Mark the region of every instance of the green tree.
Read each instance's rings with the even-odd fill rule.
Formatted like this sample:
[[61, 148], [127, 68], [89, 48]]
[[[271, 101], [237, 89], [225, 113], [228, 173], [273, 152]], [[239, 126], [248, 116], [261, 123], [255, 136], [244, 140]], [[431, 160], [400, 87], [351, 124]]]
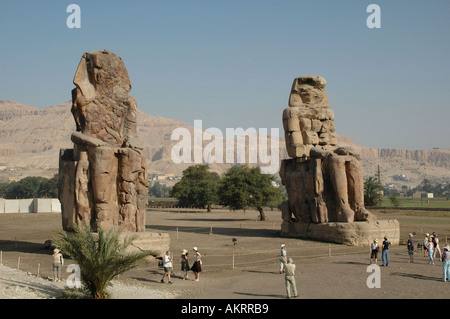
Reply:
[[217, 173], [209, 171], [209, 165], [194, 165], [184, 170], [181, 180], [174, 185], [171, 191], [172, 196], [178, 199], [180, 206], [190, 206], [206, 208], [211, 212], [211, 205], [219, 202], [218, 190], [219, 190], [220, 177]]
[[433, 192], [434, 188], [430, 181], [428, 179], [424, 179], [418, 187], [419, 187], [419, 189], [425, 192], [429, 193]]
[[27, 177], [17, 182], [12, 182], [10, 186], [6, 195], [6, 198], [10, 199], [14, 199], [16, 198], [20, 199], [29, 198], [36, 198], [38, 194], [38, 189], [40, 184], [44, 178], [42, 177]]
[[75, 234], [67, 234], [64, 232], [59, 232], [60, 237], [53, 241], [55, 246], [59, 248], [76, 262], [80, 268], [81, 276], [81, 280], [84, 292], [90, 297], [94, 299], [103, 299], [108, 298], [107, 287], [116, 276], [135, 267], [142, 262], [149, 256], [156, 256], [155, 252], [147, 250], [148, 251], [127, 252], [126, 250], [136, 238], [135, 236], [130, 236], [121, 241], [119, 237], [120, 233], [114, 230], [104, 231], [100, 228], [97, 233], [93, 233], [89, 226], [85, 225], [81, 227], [75, 226]]
[[260, 212], [260, 220], [265, 220], [265, 214], [262, 206], [278, 206], [283, 200], [283, 191], [278, 187], [274, 185], [274, 176], [267, 174], [262, 174], [259, 167], [251, 168], [245, 165], [243, 166], [236, 166], [229, 169], [223, 177], [219, 191], [220, 195], [220, 202], [234, 210], [241, 209], [245, 209], [248, 207], [254, 207]]
[[380, 182], [375, 178], [377, 177], [369, 177], [365, 180], [364, 185], [364, 202], [365, 206], [375, 206], [380, 205], [382, 201], [382, 197], [383, 187]]
[[151, 187], [149, 187], [148, 195], [151, 196], [158, 198], [163, 198], [168, 197], [170, 196], [171, 188], [166, 185], [159, 182], [159, 181], [155, 181]]
[[6, 196], [9, 191], [9, 187], [10, 188], [12, 184], [10, 183], [0, 183], [0, 198], [7, 198]]
[[39, 184], [37, 197], [44, 198], [57, 198], [58, 196], [58, 175], [55, 175], [53, 178], [49, 179], [45, 179], [41, 180], [41, 183]]
[[58, 195], [58, 177], [56, 174], [53, 178], [49, 179], [42, 177], [37, 177], [33, 176], [25, 178], [16, 182], [7, 183], [3, 183], [0, 187], [0, 196], [9, 199], [13, 199], [36, 198], [41, 197], [56, 198]]
[[389, 199], [391, 203], [394, 207], [396, 207], [400, 206], [400, 201], [397, 196], [397, 194], [398, 193], [394, 192], [389, 196]]

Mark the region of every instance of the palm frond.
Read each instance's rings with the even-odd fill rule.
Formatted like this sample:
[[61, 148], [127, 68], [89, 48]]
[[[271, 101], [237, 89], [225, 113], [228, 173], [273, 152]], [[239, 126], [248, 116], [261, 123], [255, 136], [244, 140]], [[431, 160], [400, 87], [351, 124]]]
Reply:
[[107, 298], [106, 288], [116, 276], [135, 267], [145, 260], [148, 256], [156, 256], [156, 252], [148, 250], [142, 250], [130, 252], [125, 252], [129, 247], [137, 236], [128, 236], [121, 240], [119, 231], [113, 230], [104, 231], [103, 229], [99, 228], [97, 233], [92, 232], [88, 225], [82, 225], [81, 227], [74, 225], [75, 233], [70, 234], [59, 232], [60, 238], [55, 240], [55, 245], [74, 260], [80, 268], [81, 274], [81, 281], [85, 289], [92, 298]]

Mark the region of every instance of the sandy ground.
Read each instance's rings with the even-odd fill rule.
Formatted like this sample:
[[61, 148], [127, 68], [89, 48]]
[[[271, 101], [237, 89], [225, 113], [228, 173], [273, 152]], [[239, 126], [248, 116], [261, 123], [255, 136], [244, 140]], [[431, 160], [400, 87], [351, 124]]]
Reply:
[[[257, 221], [258, 213], [254, 211], [241, 212], [215, 211], [211, 213], [197, 212], [147, 211], [147, 231], [169, 233], [175, 262], [173, 284], [161, 283], [162, 271], [155, 262], [143, 265], [122, 275], [113, 282], [110, 292], [113, 299], [202, 299], [286, 299], [283, 275], [279, 274], [278, 254], [281, 242], [286, 244], [288, 255], [293, 258], [297, 268], [295, 275], [300, 299], [422, 299], [431, 298], [448, 299], [450, 295], [450, 282], [442, 283], [442, 263], [437, 261], [431, 266], [421, 250], [416, 252], [414, 263], [410, 263], [404, 243], [409, 232], [417, 232], [416, 240], [421, 241], [423, 236], [418, 232], [437, 232], [441, 237], [441, 248], [444, 243], [446, 234], [450, 238], [450, 225], [448, 218], [428, 217], [424, 223], [417, 217], [408, 217], [405, 212], [386, 214], [375, 212], [379, 218], [397, 218], [401, 224], [402, 244], [392, 248], [389, 256], [390, 262], [389, 267], [380, 267], [380, 288], [368, 288], [367, 281], [373, 271], [368, 271], [369, 259], [369, 249], [362, 247], [353, 247], [289, 238], [279, 238], [281, 219], [279, 211], [267, 211], [267, 221]], [[63, 268], [63, 281], [54, 283], [51, 279], [51, 252], [43, 247], [45, 240], [57, 237], [54, 232], [61, 229], [60, 214], [1, 214], [0, 219], [0, 245], [2, 264], [0, 268], [0, 299], [45, 299], [60, 296], [65, 288], [68, 275]], [[195, 282], [191, 271], [188, 280], [182, 280], [178, 256], [183, 248], [191, 250], [196, 245], [203, 256], [203, 268], [199, 282]], [[65, 267], [74, 262], [66, 258]], [[382, 265], [380, 253], [377, 265]]]

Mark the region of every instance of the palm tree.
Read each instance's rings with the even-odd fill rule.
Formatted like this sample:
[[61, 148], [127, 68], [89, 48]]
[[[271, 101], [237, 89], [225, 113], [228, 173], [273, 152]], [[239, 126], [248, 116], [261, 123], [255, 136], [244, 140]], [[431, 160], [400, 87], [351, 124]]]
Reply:
[[112, 279], [118, 275], [135, 267], [144, 260], [147, 256], [156, 256], [155, 252], [148, 250], [143, 250], [135, 252], [124, 252], [136, 238], [136, 236], [130, 236], [121, 241], [119, 237], [120, 233], [114, 230], [104, 231], [99, 228], [97, 233], [93, 233], [89, 226], [85, 225], [81, 227], [75, 226], [75, 234], [67, 234], [59, 231], [60, 238], [55, 240], [55, 246], [59, 248], [76, 262], [80, 268], [81, 276], [81, 280], [85, 293], [90, 297], [96, 299], [104, 299], [108, 297], [106, 289]]
[[383, 189], [384, 189], [380, 182], [374, 177], [369, 177], [365, 180], [364, 185], [364, 202], [365, 206], [373, 206], [380, 205], [382, 201], [383, 195]]

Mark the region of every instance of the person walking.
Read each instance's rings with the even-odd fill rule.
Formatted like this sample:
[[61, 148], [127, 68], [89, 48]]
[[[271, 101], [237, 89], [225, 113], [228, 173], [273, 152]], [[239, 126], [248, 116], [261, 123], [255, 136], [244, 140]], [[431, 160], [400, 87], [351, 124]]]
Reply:
[[450, 281], [450, 246], [448, 243], [444, 246], [442, 255], [443, 267], [443, 282]]
[[423, 243], [424, 255], [424, 257], [427, 257], [428, 255], [428, 247], [429, 237], [429, 233], [426, 233], [425, 236]]
[[407, 242], [408, 253], [410, 257], [410, 263], [413, 263], [414, 261], [414, 242], [413, 235], [411, 232], [409, 235], [409, 238]]
[[439, 259], [437, 260], [441, 260], [442, 258], [442, 253], [439, 244], [439, 239], [436, 233], [434, 232], [433, 231], [433, 236], [434, 250], [434, 254], [433, 258], [436, 259], [437, 252], [439, 252]]
[[182, 250], [181, 259], [181, 271], [184, 272], [184, 276], [183, 280], [189, 279], [188, 278], [188, 271], [190, 270], [188, 258], [188, 251], [185, 249]]
[[194, 273], [194, 281], [199, 281], [199, 277], [200, 273], [202, 270], [202, 266], [201, 255], [196, 247], [193, 248], [194, 254], [194, 260], [193, 265], [191, 268], [191, 269]]
[[427, 244], [427, 248], [429, 260], [428, 264], [434, 265], [434, 261], [433, 257], [434, 251], [434, 246], [432, 240], [428, 240]]
[[287, 298], [291, 298], [291, 290], [292, 288], [293, 297], [297, 297], [298, 295], [296, 286], [295, 275], [295, 271], [296, 267], [294, 263], [293, 262], [292, 258], [288, 258], [287, 262], [288, 263], [284, 264], [283, 271], [285, 274], [285, 285], [287, 296]]
[[59, 282], [61, 278], [61, 270], [64, 263], [63, 255], [62, 254], [59, 249], [57, 249], [55, 248], [52, 255], [52, 261], [53, 259], [52, 265], [54, 276], [54, 280], [55, 282]]
[[166, 251], [166, 253], [163, 258], [163, 262], [164, 274], [161, 280], [162, 283], [164, 283], [164, 279], [165, 279], [167, 275], [168, 278], [168, 283], [171, 284], [172, 284], [171, 279], [171, 274], [173, 266], [172, 261], [172, 259], [170, 255], [170, 251]]
[[374, 238], [373, 243], [371, 245], [371, 253], [370, 264], [377, 264], [377, 254], [379, 250], [379, 247], [377, 238]]
[[279, 269], [280, 274], [284, 271], [284, 267], [287, 262], [288, 259], [287, 258], [286, 246], [285, 244], [281, 244], [280, 261], [280, 271]]
[[382, 244], [382, 262], [383, 266], [388, 266], [389, 264], [389, 249], [391, 245], [391, 243], [388, 239], [386, 235]]

